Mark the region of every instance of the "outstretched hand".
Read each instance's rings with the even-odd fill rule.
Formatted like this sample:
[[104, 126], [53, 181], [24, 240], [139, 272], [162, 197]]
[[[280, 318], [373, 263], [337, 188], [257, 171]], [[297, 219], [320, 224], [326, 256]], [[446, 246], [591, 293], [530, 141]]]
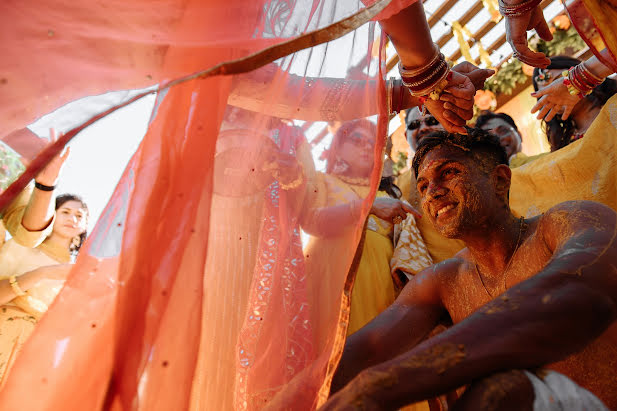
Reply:
[[550, 64], [550, 60], [547, 56], [540, 52], [534, 52], [529, 47], [527, 37], [527, 31], [535, 29], [539, 37], [546, 41], [552, 40], [553, 36], [545, 19], [541, 8], [538, 6], [529, 12], [519, 16], [513, 17], [505, 17], [506, 40], [511, 46], [514, 52], [514, 56], [524, 63], [536, 67], [545, 68]]
[[370, 212], [374, 215], [383, 220], [395, 223], [395, 218], [400, 217], [401, 221], [405, 220], [407, 217], [407, 213], [414, 215], [415, 218], [421, 218], [421, 214], [417, 210], [407, 203], [398, 199], [387, 197], [376, 197]]
[[569, 91], [562, 78], [554, 81], [546, 87], [530, 95], [539, 99], [535, 106], [532, 108], [531, 113], [538, 112], [537, 119], [543, 119], [547, 122], [553, 119], [556, 115], [561, 113], [562, 120], [566, 120], [571, 113], [574, 107], [580, 100], [579, 96], [570, 94]]
[[[43, 168], [36, 177], [35, 181], [41, 184], [48, 186], [55, 186], [58, 180], [62, 168], [70, 153], [70, 149], [68, 146], [64, 151], [64, 152], [57, 155]], [[55, 142], [57, 138], [55, 130], [51, 129], [50, 132], [50, 144]]]

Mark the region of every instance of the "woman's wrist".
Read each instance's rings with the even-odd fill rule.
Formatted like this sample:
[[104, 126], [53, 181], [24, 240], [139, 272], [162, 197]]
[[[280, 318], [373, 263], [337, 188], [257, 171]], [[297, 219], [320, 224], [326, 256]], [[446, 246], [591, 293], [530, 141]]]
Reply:
[[401, 79], [392, 80], [392, 91], [391, 96], [392, 99], [391, 104], [393, 112], [398, 112], [414, 107], [421, 106], [422, 102], [420, 98], [412, 95], [404, 85]]
[[593, 75], [599, 78], [605, 79], [607, 77], [612, 74], [612, 70], [604, 65], [604, 64], [595, 57], [593, 57], [582, 63], [585, 68]]
[[530, 12], [537, 7], [538, 7], [542, 0], [498, 0], [499, 10], [502, 15], [506, 17], [517, 17], [526, 14]]

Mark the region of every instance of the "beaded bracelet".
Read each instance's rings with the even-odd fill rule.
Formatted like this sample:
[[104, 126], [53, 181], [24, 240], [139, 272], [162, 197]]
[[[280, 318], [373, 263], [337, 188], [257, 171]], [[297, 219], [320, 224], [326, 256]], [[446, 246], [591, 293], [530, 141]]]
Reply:
[[517, 17], [525, 14], [531, 11], [538, 6], [541, 2], [541, 0], [527, 0], [515, 5], [506, 5], [502, 0], [498, 1], [499, 6], [499, 10], [501, 14], [505, 17]]

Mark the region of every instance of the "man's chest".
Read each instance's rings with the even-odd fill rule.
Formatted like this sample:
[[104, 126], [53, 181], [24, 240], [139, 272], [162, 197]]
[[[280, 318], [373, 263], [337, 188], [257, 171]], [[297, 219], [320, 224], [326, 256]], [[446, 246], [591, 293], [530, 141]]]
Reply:
[[485, 304], [499, 296], [512, 287], [538, 274], [543, 269], [550, 259], [551, 253], [546, 247], [533, 241], [528, 241], [517, 251], [507, 269], [498, 277], [494, 278], [490, 281], [482, 276], [473, 262], [469, 264], [457, 274], [447, 286], [444, 295], [444, 303], [454, 323], [458, 323], [476, 311]]

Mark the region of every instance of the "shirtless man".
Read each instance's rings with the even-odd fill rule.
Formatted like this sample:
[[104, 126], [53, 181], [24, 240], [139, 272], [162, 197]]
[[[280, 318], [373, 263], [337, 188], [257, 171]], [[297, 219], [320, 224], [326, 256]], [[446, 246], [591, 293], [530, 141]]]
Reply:
[[[527, 220], [511, 214], [508, 203], [511, 174], [506, 155], [497, 138], [481, 130], [473, 129], [467, 137], [439, 131], [422, 139], [413, 161], [424, 214], [443, 236], [464, 240], [467, 246], [452, 258], [423, 270], [408, 283], [394, 304], [366, 326], [349, 337], [332, 386], [333, 395], [323, 409], [391, 409], [446, 393], [471, 383], [457, 405], [469, 405], [471, 409], [531, 409], [541, 398], [540, 386], [556, 377], [571, 382], [558, 373], [543, 370], [537, 377], [524, 371], [546, 367], [565, 375], [600, 398], [610, 409], [617, 409], [617, 259], [617, 216], [613, 210], [598, 203], [583, 201], [561, 203], [539, 216]], [[454, 325], [445, 332], [423, 341], [439, 321], [449, 316]], [[596, 398], [577, 386], [581, 396]]]

